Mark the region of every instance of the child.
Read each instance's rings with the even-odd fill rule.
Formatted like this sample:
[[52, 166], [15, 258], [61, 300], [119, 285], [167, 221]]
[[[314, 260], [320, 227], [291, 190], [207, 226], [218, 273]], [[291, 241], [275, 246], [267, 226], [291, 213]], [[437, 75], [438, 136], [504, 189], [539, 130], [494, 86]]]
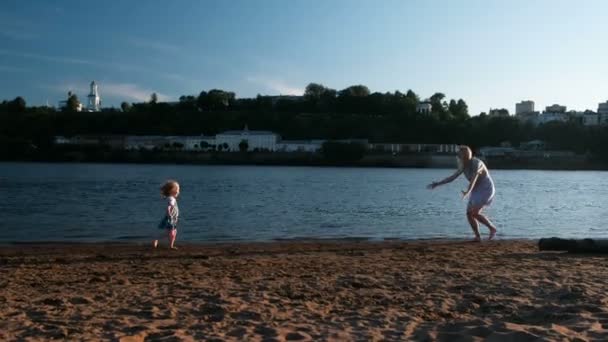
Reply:
[[[158, 228], [165, 230], [169, 239], [171, 249], [177, 249], [174, 245], [177, 232], [177, 226], [179, 214], [179, 210], [176, 199], [179, 195], [180, 189], [179, 183], [173, 180], [169, 180], [160, 188], [161, 192], [161, 195], [165, 197], [168, 201], [165, 215], [159, 224]], [[154, 248], [158, 247], [158, 239], [153, 241]]]

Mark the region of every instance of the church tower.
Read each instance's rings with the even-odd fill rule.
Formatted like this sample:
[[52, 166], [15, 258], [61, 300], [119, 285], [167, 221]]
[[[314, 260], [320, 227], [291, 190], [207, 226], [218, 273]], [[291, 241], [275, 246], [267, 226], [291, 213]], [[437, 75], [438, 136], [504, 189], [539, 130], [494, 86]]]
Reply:
[[90, 85], [90, 92], [88, 96], [88, 103], [87, 110], [90, 111], [95, 112], [99, 112], [101, 109], [101, 100], [98, 93], [98, 87], [94, 80], [92, 81]]

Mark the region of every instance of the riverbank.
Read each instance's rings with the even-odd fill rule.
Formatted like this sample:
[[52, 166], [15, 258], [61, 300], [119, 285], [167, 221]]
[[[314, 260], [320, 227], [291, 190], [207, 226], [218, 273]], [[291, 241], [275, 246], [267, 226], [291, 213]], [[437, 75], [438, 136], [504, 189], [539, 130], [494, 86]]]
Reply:
[[140, 341], [145, 339], [216, 340], [463, 340], [528, 341], [543, 338], [554, 340], [604, 340], [608, 335], [608, 299], [604, 290], [608, 284], [608, 269], [605, 256], [540, 253], [534, 241], [503, 241], [476, 243], [447, 241], [407, 242], [296, 242], [202, 245], [182, 245], [178, 251], [130, 245], [24, 245], [0, 247], [0, 340], [36, 339], [105, 340]]
[[[409, 168], [454, 168], [456, 164], [454, 155], [421, 153], [417, 154], [368, 154], [357, 160], [333, 160], [325, 158], [321, 153], [291, 152], [286, 153], [252, 152], [241, 153], [215, 152], [159, 151], [137, 151], [107, 150], [95, 148], [80, 150], [63, 150], [31, 151], [27, 153], [17, 155], [0, 157], [4, 161], [58, 162], [93, 163], [169, 164], [216, 165], [250, 165], [273, 166], [331, 166]], [[608, 170], [608, 164], [582, 156], [544, 158], [542, 157], [513, 159], [493, 158], [485, 160], [491, 169], [568, 170]]]

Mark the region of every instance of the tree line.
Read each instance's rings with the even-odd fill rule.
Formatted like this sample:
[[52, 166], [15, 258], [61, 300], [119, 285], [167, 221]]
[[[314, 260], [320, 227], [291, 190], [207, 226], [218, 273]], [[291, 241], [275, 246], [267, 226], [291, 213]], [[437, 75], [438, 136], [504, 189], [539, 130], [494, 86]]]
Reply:
[[[0, 103], [0, 143], [6, 146], [29, 144], [38, 148], [50, 148], [55, 135], [72, 136], [82, 134], [181, 135], [213, 135], [226, 130], [241, 129], [246, 125], [253, 130], [268, 130], [278, 133], [285, 139], [368, 139], [372, 142], [466, 144], [474, 147], [495, 146], [508, 141], [514, 147], [525, 141], [536, 139], [544, 140], [550, 148], [570, 150], [580, 153], [591, 153], [608, 161], [608, 130], [604, 127], [587, 127], [575, 122], [556, 122], [535, 126], [512, 117], [491, 117], [485, 114], [470, 116], [466, 102], [462, 99], [448, 99], [445, 94], [438, 92], [427, 98], [422, 98], [413, 91], [372, 92], [365, 85], [354, 85], [338, 91], [317, 83], [311, 83], [306, 88], [303, 97], [258, 95], [254, 98], [237, 98], [234, 92], [217, 89], [203, 91], [197, 95], [183, 95], [176, 103], [159, 102], [155, 93], [151, 95], [149, 101], [138, 103], [123, 102], [119, 108], [105, 108], [100, 112], [75, 112], [79, 102], [75, 94], [70, 94], [65, 107], [60, 109], [45, 107], [28, 106], [22, 97]], [[418, 113], [416, 107], [422, 101], [428, 101], [431, 106], [431, 113]]]

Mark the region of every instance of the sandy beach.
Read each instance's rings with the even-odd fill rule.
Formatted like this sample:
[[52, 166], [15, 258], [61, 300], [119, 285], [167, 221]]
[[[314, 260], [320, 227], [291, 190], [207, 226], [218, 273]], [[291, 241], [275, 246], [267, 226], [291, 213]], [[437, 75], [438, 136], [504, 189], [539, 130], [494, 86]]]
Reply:
[[17, 245], [0, 247], [0, 340], [82, 340], [159, 341], [242, 340], [260, 341], [375, 340], [467, 341], [608, 340], [608, 256], [539, 252], [535, 241], [501, 241], [478, 244], [448, 241], [411, 242], [330, 242], [300, 241], [249, 244], [181, 245], [179, 251], [153, 250], [147, 246], [92, 244], [88, 245]]

